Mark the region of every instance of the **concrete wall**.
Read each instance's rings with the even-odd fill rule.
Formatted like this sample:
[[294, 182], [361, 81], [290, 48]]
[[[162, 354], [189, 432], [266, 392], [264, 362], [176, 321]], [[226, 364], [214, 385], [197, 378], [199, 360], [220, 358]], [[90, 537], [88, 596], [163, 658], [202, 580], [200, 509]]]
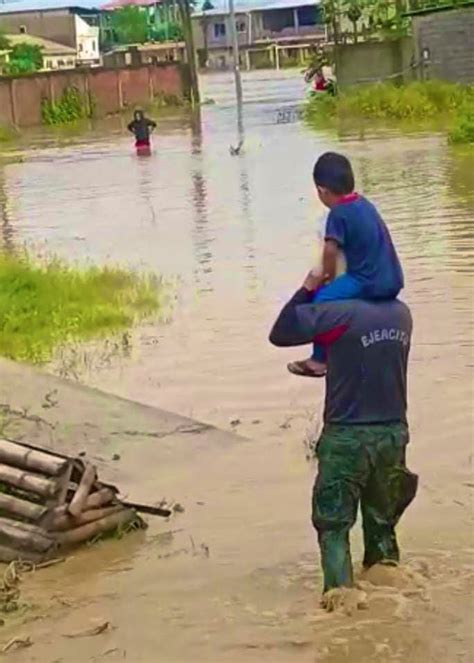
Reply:
[[423, 64], [420, 70], [422, 78], [438, 78], [456, 82], [470, 83], [474, 82], [474, 6], [465, 8], [451, 9], [413, 17], [413, 26], [418, 60]]
[[118, 112], [123, 109], [139, 104], [146, 104], [159, 95], [165, 95], [181, 98], [187, 95], [189, 89], [188, 84], [189, 77], [185, 65], [177, 63], [119, 69], [105, 69], [101, 68], [40, 73], [35, 75], [16, 78], [0, 78], [0, 125], [24, 127], [42, 124], [41, 109], [42, 100], [46, 99], [54, 101], [59, 99], [66, 88], [75, 87], [84, 95], [90, 94], [94, 102], [96, 115], [99, 117]]
[[21, 32], [20, 28], [23, 26], [28, 34], [52, 40], [61, 44], [67, 45], [76, 49], [75, 24], [74, 15], [67, 10], [61, 10], [13, 13], [0, 15], [0, 30], [6, 33], [16, 34]]
[[[411, 80], [415, 75], [409, 66], [414, 60], [415, 48], [412, 38], [402, 38], [402, 39], [379, 42], [365, 42], [357, 44], [340, 45], [335, 50], [336, 75], [339, 87], [345, 87], [361, 83], [376, 82], [386, 80]], [[402, 72], [403, 76], [396, 76]]]

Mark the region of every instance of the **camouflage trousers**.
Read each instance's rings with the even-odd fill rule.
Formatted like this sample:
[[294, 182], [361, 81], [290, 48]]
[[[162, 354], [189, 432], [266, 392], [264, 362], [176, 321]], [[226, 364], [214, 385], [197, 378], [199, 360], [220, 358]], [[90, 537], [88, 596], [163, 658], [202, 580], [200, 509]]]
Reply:
[[369, 567], [378, 562], [399, 562], [399, 551], [395, 531], [395, 527], [401, 516], [416, 494], [418, 477], [406, 469], [405, 458], [406, 446], [409, 440], [408, 426], [401, 423], [370, 425], [326, 425], [317, 444], [316, 453], [319, 463], [319, 468], [313, 491], [312, 520], [318, 534], [324, 578], [324, 591], [353, 584], [353, 572], [350, 551], [349, 533], [356, 520], [359, 504], [361, 508], [365, 553], [363, 561], [364, 567]]

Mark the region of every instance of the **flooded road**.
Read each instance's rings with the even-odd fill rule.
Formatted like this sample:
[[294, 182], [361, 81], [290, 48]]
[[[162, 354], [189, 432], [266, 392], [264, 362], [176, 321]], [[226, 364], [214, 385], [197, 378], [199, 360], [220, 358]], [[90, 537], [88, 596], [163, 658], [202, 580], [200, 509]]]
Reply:
[[[101, 346], [60, 356], [53, 370], [118, 395], [236, 430], [251, 440], [196, 467], [195, 481], [176, 476], [176, 498], [190, 507], [175, 525], [180, 531], [163, 543], [155, 523], [144, 542], [136, 537], [79, 554], [67, 579], [55, 568], [36, 576], [29, 586], [35, 603], [64, 631], [73, 630], [72, 623], [106, 615], [117, 628], [103, 641], [45, 636], [52, 622], [36, 625], [37, 643], [21, 660], [56, 661], [123, 660], [142, 662], [355, 661], [469, 661], [472, 654], [472, 549], [473, 254], [474, 154], [449, 148], [443, 135], [400, 135], [366, 129], [346, 134], [309, 131], [298, 119], [297, 106], [304, 94], [301, 79], [291, 74], [260, 72], [244, 78], [244, 152], [232, 157], [228, 148], [238, 140], [231, 76], [217, 75], [203, 80], [204, 95], [217, 103], [202, 108], [200, 117], [162, 116], [151, 159], [136, 159], [120, 121], [113, 120], [78, 138], [34, 135], [20, 162], [12, 154], [0, 161], [0, 210], [3, 245], [8, 249], [23, 244], [70, 260], [119, 263], [159, 272], [176, 283], [177, 298], [170, 324], [145, 326], [133, 332], [131, 354]], [[410, 377], [411, 465], [422, 476], [420, 494], [401, 526], [401, 543], [409, 563], [424, 579], [411, 593], [374, 592], [368, 611], [352, 619], [321, 615], [317, 608], [320, 581], [314, 537], [309, 521], [309, 498], [315, 467], [306, 461], [304, 443], [318, 427], [324, 386], [287, 375], [285, 363], [303, 352], [270, 348], [266, 336], [280, 304], [300, 283], [316, 254], [317, 220], [324, 211], [312, 192], [311, 170], [316, 156], [329, 148], [345, 152], [353, 160], [359, 189], [376, 202], [390, 227], [404, 265], [407, 286], [403, 296], [413, 309], [415, 330]], [[50, 599], [59, 593], [71, 603], [71, 612]], [[353, 554], [360, 560], [360, 537], [356, 533]]]

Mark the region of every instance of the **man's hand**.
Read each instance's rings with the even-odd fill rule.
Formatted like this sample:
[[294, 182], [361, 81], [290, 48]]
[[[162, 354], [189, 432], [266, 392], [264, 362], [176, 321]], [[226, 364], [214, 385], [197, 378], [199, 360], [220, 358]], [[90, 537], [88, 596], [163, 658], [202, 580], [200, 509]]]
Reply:
[[302, 287], [309, 291], [309, 292], [313, 292], [319, 289], [325, 282], [325, 276], [319, 271], [314, 269], [309, 272], [304, 281]]

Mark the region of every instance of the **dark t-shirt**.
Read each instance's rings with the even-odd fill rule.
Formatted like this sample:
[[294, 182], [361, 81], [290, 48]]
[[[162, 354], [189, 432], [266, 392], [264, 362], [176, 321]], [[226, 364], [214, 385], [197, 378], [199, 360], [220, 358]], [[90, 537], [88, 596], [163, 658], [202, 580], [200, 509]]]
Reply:
[[350, 300], [322, 303], [311, 303], [312, 293], [301, 288], [282, 310], [270, 334], [270, 341], [276, 346], [290, 346], [307, 344], [315, 340], [327, 342], [327, 369], [324, 419], [325, 423], [364, 424], [390, 422], [406, 422], [407, 398], [407, 366], [412, 330], [412, 320], [409, 308], [397, 299], [377, 302], [358, 300]]
[[137, 141], [140, 142], [145, 142], [149, 141], [151, 131], [156, 128], [156, 124], [154, 121], [147, 118], [144, 118], [140, 120], [134, 120], [128, 124], [128, 130], [134, 134]]
[[347, 272], [357, 280], [362, 285], [362, 297], [369, 299], [383, 299], [396, 297], [404, 285], [403, 272], [389, 232], [383, 220], [374, 205], [363, 197], [356, 194], [347, 197], [344, 201], [332, 208], [328, 216], [325, 238], [335, 240], [344, 251], [347, 263]]

